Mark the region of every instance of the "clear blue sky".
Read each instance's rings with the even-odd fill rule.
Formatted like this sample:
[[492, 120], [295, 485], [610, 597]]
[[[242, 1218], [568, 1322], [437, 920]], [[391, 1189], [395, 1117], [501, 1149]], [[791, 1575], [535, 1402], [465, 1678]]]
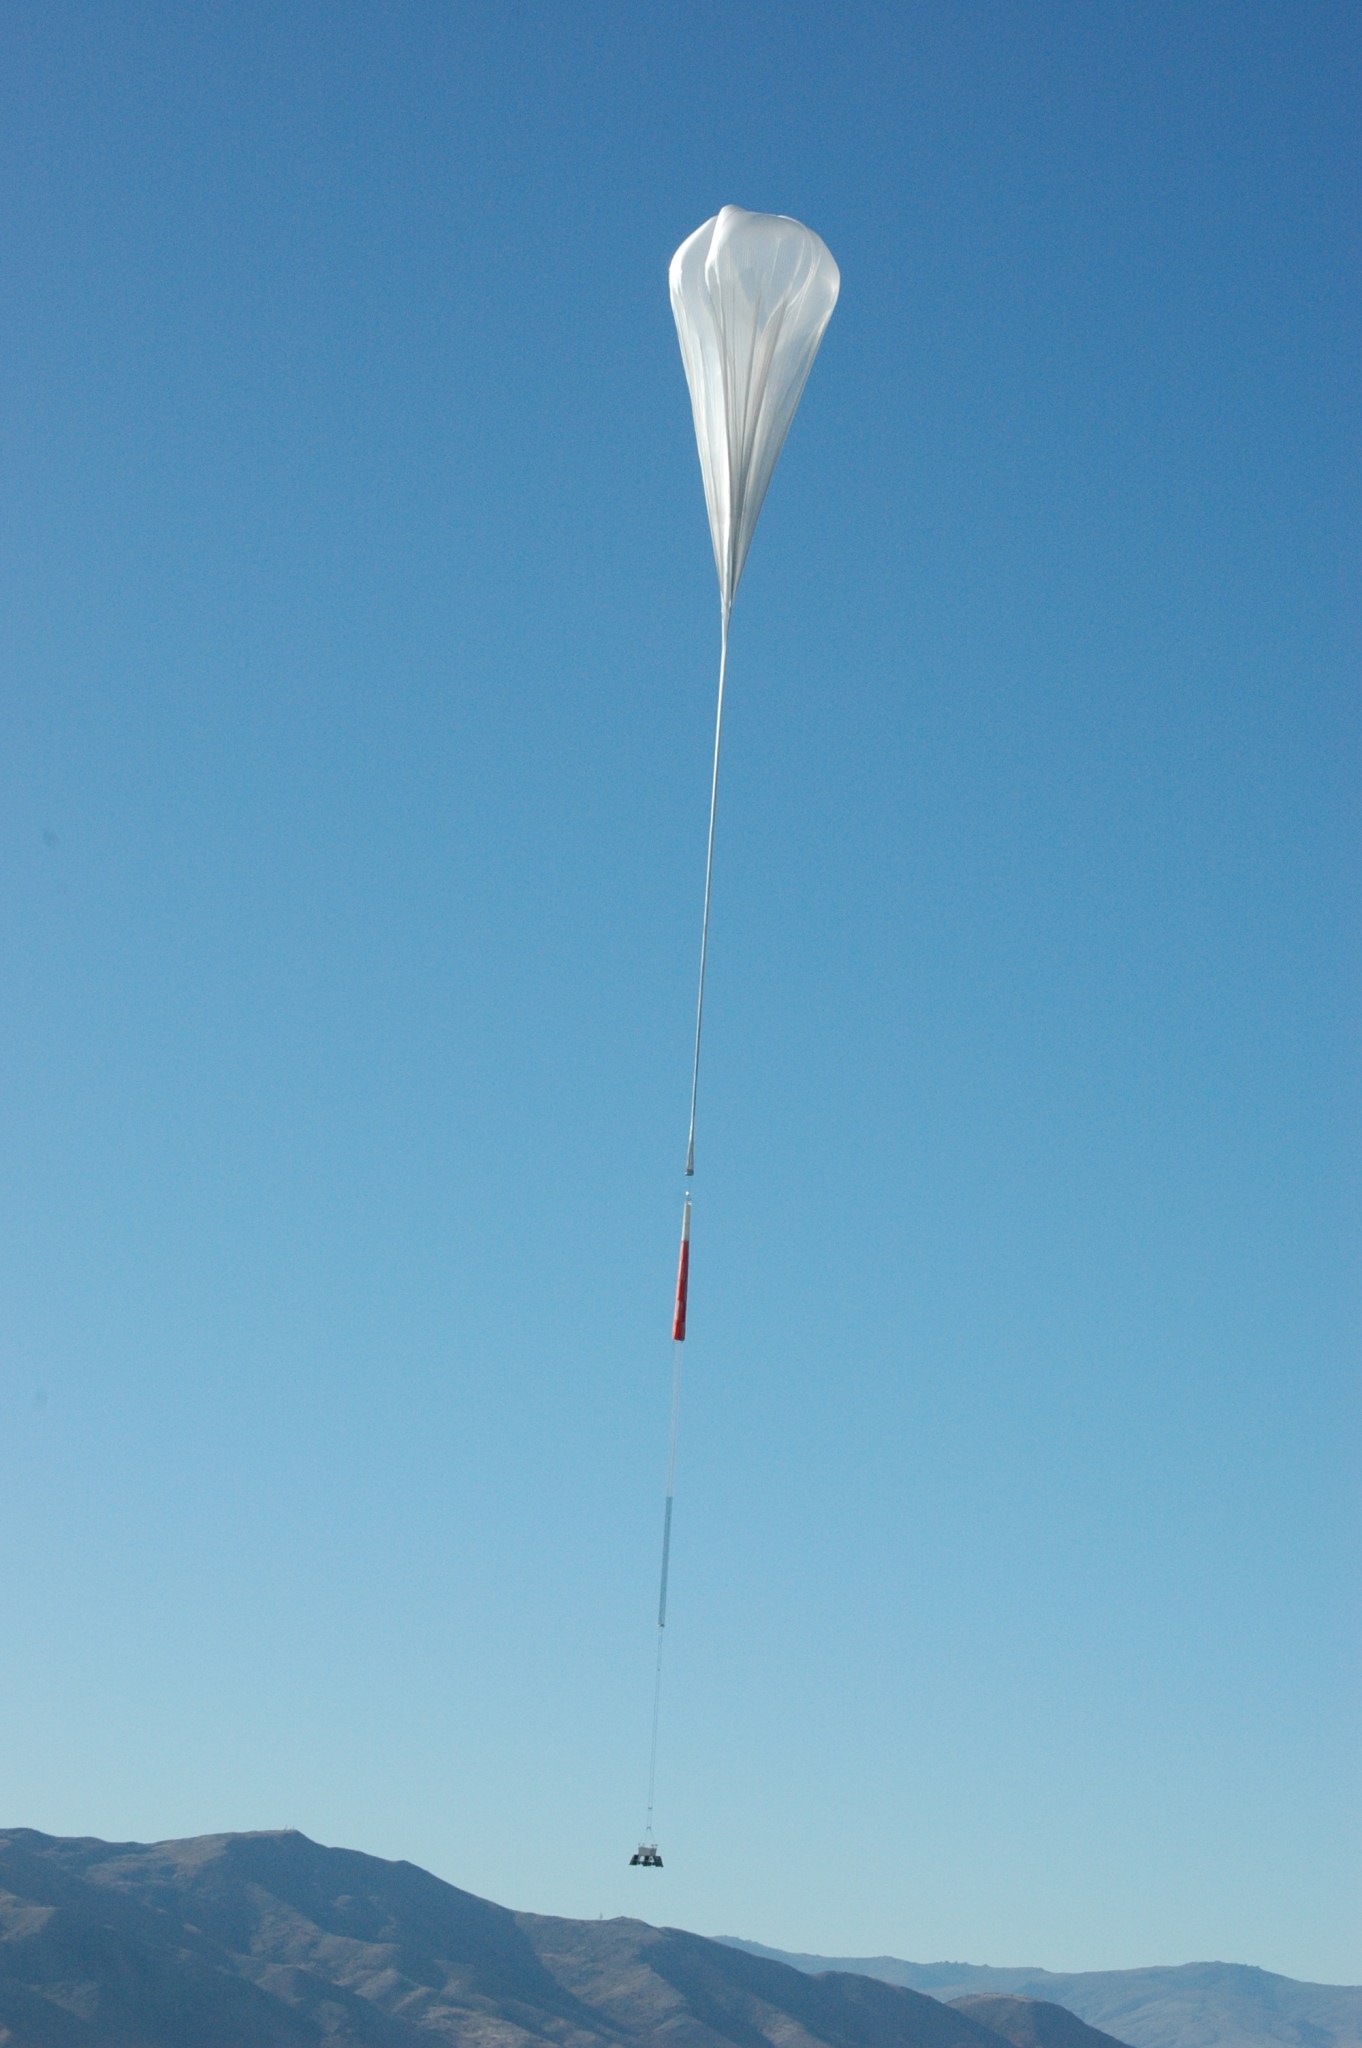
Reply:
[[[1224, 1957], [1327, 1980], [1362, 1980], [1357, 1329], [1357, 769], [1356, 10], [1331, 4], [551, 5], [14, 4], [3, 21], [3, 1211], [0, 1421], [0, 1820], [120, 1838], [279, 1826], [416, 1862], [506, 1904], [570, 1914], [624, 1911], [797, 1948], [1084, 1968]], [[840, 261], [844, 291], [768, 500], [735, 615], [699, 1150], [692, 1292], [654, 1878], [625, 1867], [642, 1822], [669, 1352], [717, 631], [715, 579], [664, 272], [675, 244], [726, 200], [807, 219]]]

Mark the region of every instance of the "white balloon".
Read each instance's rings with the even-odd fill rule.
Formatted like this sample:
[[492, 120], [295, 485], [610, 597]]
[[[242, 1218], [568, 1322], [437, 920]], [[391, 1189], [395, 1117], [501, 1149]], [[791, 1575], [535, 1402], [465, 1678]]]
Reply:
[[674, 254], [669, 274], [671, 300], [690, 392], [725, 627], [771, 475], [838, 295], [841, 276], [829, 250], [815, 233], [789, 217], [749, 212], [730, 204], [696, 230]]

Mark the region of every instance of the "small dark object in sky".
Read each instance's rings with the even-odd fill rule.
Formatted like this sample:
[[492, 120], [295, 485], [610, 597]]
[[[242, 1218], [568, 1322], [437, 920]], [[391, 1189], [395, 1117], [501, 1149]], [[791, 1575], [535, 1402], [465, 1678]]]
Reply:
[[663, 1864], [659, 1848], [655, 1842], [646, 1841], [641, 1844], [629, 1860], [631, 1866], [662, 1868]]

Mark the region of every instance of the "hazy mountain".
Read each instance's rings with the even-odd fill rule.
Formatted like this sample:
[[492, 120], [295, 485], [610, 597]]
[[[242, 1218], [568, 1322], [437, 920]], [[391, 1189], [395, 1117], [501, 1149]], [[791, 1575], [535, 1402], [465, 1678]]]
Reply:
[[[630, 1920], [582, 1922], [513, 1913], [450, 1886], [411, 1865], [318, 1846], [296, 1832], [223, 1836], [148, 1845], [60, 1839], [20, 1829], [0, 1834], [0, 2042], [7, 2048], [392, 2048], [541, 2048], [624, 2048], [665, 2040], [668, 2048], [1002, 2048], [1007, 2036], [933, 1998], [862, 1974], [814, 1976], [739, 1948]], [[1077, 2036], [1036, 2036], [1056, 2048], [1103, 2048], [1097, 2037], [1081, 2028]]]
[[1001, 2032], [999, 2021], [971, 2002], [980, 1993], [1052, 2002], [1137, 2048], [1362, 2048], [1362, 1988], [1308, 1984], [1243, 1965], [1208, 1963], [1113, 1972], [1062, 1974], [1034, 1968], [1001, 1968], [951, 1963], [917, 1964], [890, 1957], [842, 1959], [780, 1951], [734, 1940], [743, 1952], [783, 1961], [809, 1972], [859, 1973], [950, 2001], [971, 2001], [953, 2009], [971, 2012]]

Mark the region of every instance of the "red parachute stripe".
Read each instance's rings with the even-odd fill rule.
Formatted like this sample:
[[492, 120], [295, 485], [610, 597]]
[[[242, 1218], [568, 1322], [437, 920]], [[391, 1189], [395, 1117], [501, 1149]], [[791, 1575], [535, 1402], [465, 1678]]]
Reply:
[[689, 1204], [684, 1218], [678, 1265], [672, 1332], [673, 1339], [678, 1342], [685, 1340], [686, 1326], [690, 1244], [689, 1239]]

